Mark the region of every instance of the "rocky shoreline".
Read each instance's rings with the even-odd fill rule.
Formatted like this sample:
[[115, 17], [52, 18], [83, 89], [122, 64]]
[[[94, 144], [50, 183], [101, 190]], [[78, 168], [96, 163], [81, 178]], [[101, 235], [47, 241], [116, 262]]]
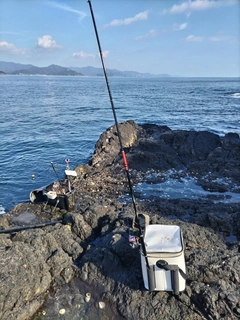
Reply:
[[[167, 199], [154, 195], [146, 198], [143, 193], [135, 192], [138, 213], [149, 214], [151, 224], [178, 224], [181, 228], [183, 235], [188, 276], [186, 290], [178, 295], [168, 292], [149, 292], [144, 288], [141, 270], [139, 247], [130, 247], [128, 238], [130, 233], [135, 234], [137, 230], [132, 229], [134, 210], [128, 196], [129, 191], [125, 172], [119, 150], [119, 142], [114, 125], [102, 133], [96, 144], [94, 154], [87, 164], [78, 165], [75, 169], [78, 175], [74, 182], [76, 201], [76, 207], [74, 211], [57, 210], [53, 212], [43, 210], [44, 206], [28, 203], [19, 204], [8, 213], [0, 218], [0, 226], [2, 230], [23, 225], [30, 225], [59, 220], [59, 223], [40, 228], [0, 234], [1, 263], [0, 308], [0, 320], [81, 319], [127, 319], [131, 320], [140, 319], [158, 320], [163, 319], [240, 319], [240, 202], [224, 202], [215, 195], [208, 198], [191, 199], [185, 198]], [[157, 184], [167, 180], [169, 170], [173, 170], [174, 179], [181, 181], [186, 177], [193, 177], [197, 184], [209, 192], [240, 194], [240, 139], [237, 133], [229, 133], [222, 137], [210, 132], [176, 130], [152, 124], [138, 125], [131, 120], [119, 125], [124, 147], [128, 160], [133, 186], [140, 183]], [[88, 292], [92, 299], [85, 299]]]

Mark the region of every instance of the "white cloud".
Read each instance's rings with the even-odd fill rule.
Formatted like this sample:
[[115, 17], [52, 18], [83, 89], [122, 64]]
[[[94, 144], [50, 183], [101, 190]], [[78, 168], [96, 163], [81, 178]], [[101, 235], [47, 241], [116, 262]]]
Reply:
[[173, 5], [170, 9], [163, 10], [163, 14], [171, 13], [169, 14], [187, 13], [188, 15], [193, 11], [200, 11], [218, 7], [225, 6], [238, 3], [237, 2], [237, 0], [192, 0], [194, 1], [188, 0], [190, 1], [186, 1], [179, 5], [177, 4]]
[[185, 41], [190, 42], [200, 42], [204, 40], [204, 37], [200, 36], [189, 35], [185, 40]]
[[4, 41], [3, 41], [1, 42], [0, 43], [0, 50], [5, 51], [11, 51], [15, 49], [16, 49], [14, 45]]
[[0, 34], [9, 34], [14, 35], [18, 35], [21, 33], [16, 32], [4, 31], [0, 31]]
[[61, 4], [57, 2], [53, 1], [46, 1], [46, 4], [52, 7], [53, 7], [66, 11], [70, 12], [75, 13], [79, 16], [80, 19], [82, 19], [88, 15], [85, 12], [74, 9], [68, 5], [66, 4]]
[[152, 37], [156, 37], [158, 33], [155, 29], [153, 29], [151, 30], [145, 34], [141, 36], [136, 37], [135, 40], [141, 40], [143, 39]]
[[187, 28], [188, 23], [184, 23], [180, 24], [175, 24], [173, 27], [174, 31], [178, 31], [183, 30]]
[[19, 49], [17, 48], [12, 44], [5, 41], [1, 41], [3, 42], [0, 42], [0, 51], [4, 51], [11, 54], [24, 54], [22, 55], [26, 54], [27, 50], [25, 49]]
[[38, 48], [49, 49], [54, 49], [63, 48], [59, 45], [57, 45], [55, 40], [53, 40], [52, 36], [48, 35], [45, 35], [39, 38], [38, 39], [37, 46]]
[[200, 42], [204, 41], [217, 42], [222, 42], [227, 41], [231, 42], [235, 40], [235, 38], [234, 37], [221, 35], [206, 37], [200, 36], [188, 35], [190, 36], [186, 37], [185, 41], [190, 42]]
[[79, 51], [81, 52], [73, 53], [72, 57], [73, 56], [75, 58], [86, 58], [93, 57], [94, 59], [95, 55], [87, 53], [83, 51]]
[[147, 19], [149, 14], [149, 10], [147, 10], [139, 13], [134, 16], [134, 17], [122, 19], [116, 19], [111, 22], [108, 24], [104, 25], [105, 28], [109, 27], [125, 25], [128, 25], [137, 21], [145, 20]]
[[212, 36], [208, 38], [208, 40], [214, 42], [218, 42], [227, 41], [232, 39], [232, 37], [226, 36]]
[[[99, 52], [98, 54], [95, 54], [87, 53], [83, 51], [78, 51], [80, 52], [73, 53], [72, 57], [73, 56], [75, 58], [79, 58], [83, 59], [90, 58], [96, 58], [100, 56]], [[105, 58], [109, 55], [109, 51], [105, 50], [107, 51], [102, 51], [102, 55], [104, 59]]]
[[[102, 54], [103, 58], [107, 58], [109, 54], [109, 52], [107, 49], [106, 51], [102, 51]], [[99, 55], [100, 57], [100, 54]]]

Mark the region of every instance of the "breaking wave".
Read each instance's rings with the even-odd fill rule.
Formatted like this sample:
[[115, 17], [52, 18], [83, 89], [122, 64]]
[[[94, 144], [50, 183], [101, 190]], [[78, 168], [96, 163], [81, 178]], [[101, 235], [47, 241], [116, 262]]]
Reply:
[[7, 213], [5, 212], [5, 208], [1, 205], [0, 206], [0, 215], [3, 214]]
[[240, 98], [240, 93], [239, 92], [231, 94], [231, 97], [236, 98]]

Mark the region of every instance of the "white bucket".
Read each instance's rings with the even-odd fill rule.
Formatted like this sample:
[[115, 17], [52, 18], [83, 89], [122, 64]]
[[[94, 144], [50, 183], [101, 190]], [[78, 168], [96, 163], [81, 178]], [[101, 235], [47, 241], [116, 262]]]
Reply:
[[[144, 240], [146, 251], [146, 258], [144, 255], [142, 250], [141, 255], [141, 261], [144, 284], [145, 288], [151, 291], [173, 291], [177, 293], [185, 290], [186, 278], [186, 269], [182, 237], [180, 227], [173, 225], [147, 225], [145, 231]], [[149, 269], [147, 265], [147, 261], [149, 266]]]

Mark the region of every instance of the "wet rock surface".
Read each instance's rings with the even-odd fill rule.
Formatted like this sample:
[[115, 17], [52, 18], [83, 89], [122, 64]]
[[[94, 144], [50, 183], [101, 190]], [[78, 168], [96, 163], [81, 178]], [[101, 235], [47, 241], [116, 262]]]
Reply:
[[[137, 230], [132, 228], [135, 213], [128, 194], [129, 190], [115, 126], [113, 126], [101, 135], [96, 145], [95, 152], [88, 164], [81, 164], [74, 169], [79, 173], [73, 184], [75, 189], [76, 207], [74, 211], [68, 212], [47, 206], [45, 211], [43, 204], [22, 203], [5, 215], [0, 217], [0, 225], [2, 230], [24, 225], [40, 224], [49, 221], [61, 221], [45, 227], [0, 234], [0, 278], [0, 320], [85, 319], [175, 319], [240, 319], [240, 203], [215, 201], [215, 197], [207, 199], [165, 199], [155, 195], [145, 198], [143, 194], [136, 194], [137, 209], [138, 213], [149, 214], [151, 224], [180, 225], [183, 236], [188, 277], [185, 291], [176, 296], [170, 292], [149, 292], [144, 288], [140, 260], [139, 247], [130, 247], [128, 234], [137, 235]], [[169, 176], [168, 171], [174, 172], [174, 178], [180, 180], [186, 177], [193, 177], [202, 188], [211, 192], [217, 191], [223, 194], [228, 191], [240, 194], [240, 140], [238, 134], [230, 133], [222, 137], [212, 133], [178, 130], [172, 130], [168, 127], [149, 124], [139, 126], [131, 120], [119, 125], [124, 147], [127, 157], [133, 185], [144, 182], [153, 184], [165, 181]], [[89, 292], [90, 300], [85, 298]]]

